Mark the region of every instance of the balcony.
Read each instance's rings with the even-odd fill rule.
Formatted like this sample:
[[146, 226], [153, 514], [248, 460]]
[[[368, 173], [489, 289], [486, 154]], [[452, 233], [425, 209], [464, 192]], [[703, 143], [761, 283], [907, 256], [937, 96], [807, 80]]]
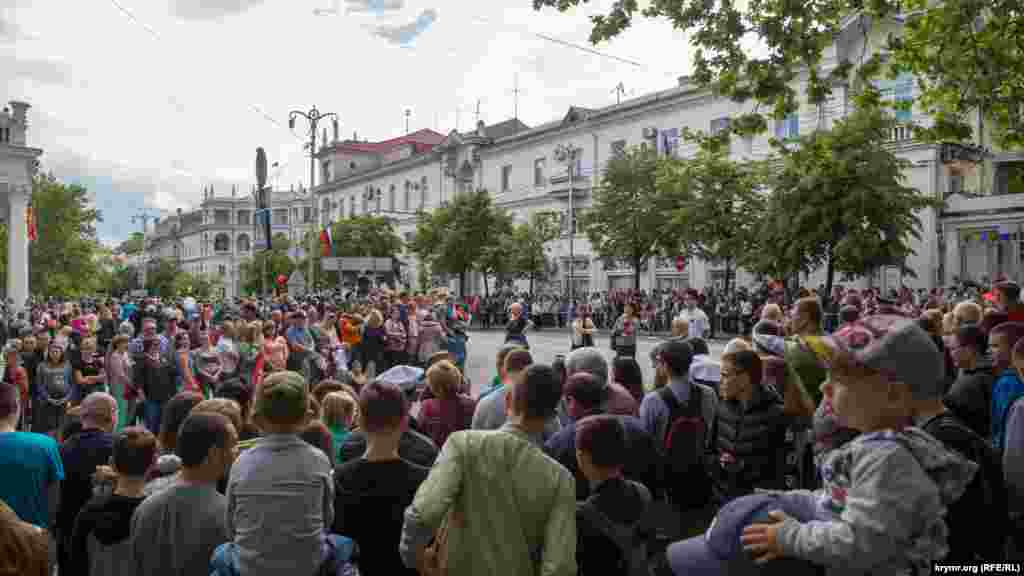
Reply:
[[908, 124], [898, 124], [891, 129], [889, 141], [894, 142], [905, 142], [913, 139], [913, 127]]

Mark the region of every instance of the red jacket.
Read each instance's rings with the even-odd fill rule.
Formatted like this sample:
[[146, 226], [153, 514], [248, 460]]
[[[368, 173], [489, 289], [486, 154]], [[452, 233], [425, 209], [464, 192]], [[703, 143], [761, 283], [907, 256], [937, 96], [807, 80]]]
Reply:
[[19, 366], [14, 371], [12, 376], [10, 366], [5, 371], [3, 380], [16, 386], [20, 394], [20, 401], [23, 411], [28, 411], [30, 406], [29, 399], [29, 389], [27, 372], [24, 367]]

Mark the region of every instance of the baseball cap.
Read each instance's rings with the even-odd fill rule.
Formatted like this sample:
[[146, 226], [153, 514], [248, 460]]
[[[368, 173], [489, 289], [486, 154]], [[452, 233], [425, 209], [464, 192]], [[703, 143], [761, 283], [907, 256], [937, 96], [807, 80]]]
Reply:
[[672, 543], [665, 552], [673, 574], [691, 576], [718, 576], [725, 573], [731, 576], [753, 576], [765, 573], [776, 573], [797, 576], [808, 576], [817, 572], [815, 567], [801, 560], [787, 558], [774, 560], [769, 565], [757, 565], [744, 549], [740, 539], [744, 528], [752, 524], [772, 522], [768, 514], [774, 510], [781, 510], [798, 521], [805, 522], [813, 519], [813, 512], [793, 508], [778, 493], [759, 493], [734, 499], [722, 507], [704, 535]]
[[932, 339], [914, 320], [891, 314], [880, 314], [866, 317], [843, 327], [831, 336], [832, 345], [847, 358], [866, 368], [883, 373], [890, 379], [908, 384], [916, 397], [932, 397], [941, 396], [939, 389], [944, 388], [944, 358]]
[[283, 371], [270, 374], [263, 382], [259, 389], [258, 395], [255, 401], [254, 414], [274, 423], [286, 423], [300, 421], [307, 413], [307, 401], [306, 382], [302, 375], [291, 371]]
[[408, 394], [415, 392], [418, 384], [424, 376], [424, 369], [406, 365], [398, 365], [389, 369], [377, 377], [378, 382], [396, 385], [403, 393]]

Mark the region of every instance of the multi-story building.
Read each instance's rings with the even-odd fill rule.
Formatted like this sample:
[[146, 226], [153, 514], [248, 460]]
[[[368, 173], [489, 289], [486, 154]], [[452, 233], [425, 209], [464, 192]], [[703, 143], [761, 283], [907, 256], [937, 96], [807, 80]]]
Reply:
[[21, 101], [12, 101], [0, 113], [0, 200], [0, 216], [7, 224], [7, 248], [5, 296], [13, 301], [16, 308], [22, 309], [29, 295], [28, 207], [31, 199], [32, 181], [39, 157], [43, 150], [28, 146], [28, 114], [29, 104]]
[[[146, 255], [147, 259], [162, 258], [173, 260], [182, 270], [195, 274], [211, 274], [223, 280], [223, 297], [234, 298], [242, 295], [241, 263], [252, 256], [253, 240], [255, 236], [254, 217], [255, 203], [252, 195], [239, 196], [233, 188], [231, 196], [217, 196], [212, 187], [204, 189], [202, 203], [198, 209], [189, 211], [178, 210], [175, 214], [156, 221], [146, 238]], [[305, 191], [280, 190], [271, 192], [271, 213], [272, 235], [283, 234], [292, 242], [291, 256], [296, 259], [304, 258], [305, 252], [302, 240], [315, 223], [313, 200]]]
[[[666, 155], [686, 157], [695, 150], [679, 137], [684, 128], [714, 132], [727, 128], [731, 118], [752, 108], [717, 96], [683, 77], [675, 87], [598, 109], [571, 107], [563, 117], [531, 129], [516, 120], [487, 127], [481, 122], [474, 132], [451, 132], [443, 138], [428, 129], [377, 144], [351, 140], [329, 144], [317, 152], [323, 183], [315, 189], [323, 221], [375, 211], [394, 216], [399, 233], [409, 239], [416, 225], [409, 212], [419, 208], [432, 209], [458, 194], [480, 188], [490, 191], [496, 204], [509, 210], [519, 222], [538, 210], [567, 213], [571, 180], [577, 215], [586, 210], [606, 162], [628, 146], [646, 147]], [[921, 212], [920, 238], [912, 241], [913, 254], [905, 264], [917, 277], [904, 277], [898, 267], [880, 270], [871, 278], [856, 279], [856, 285], [931, 287], [950, 283], [953, 279], [1003, 274], [1024, 281], [1024, 199], [1024, 170], [1024, 153], [991, 153], [970, 176], [986, 194], [976, 198], [963, 194], [968, 181], [964, 165], [949, 161], [965, 151], [959, 146], [915, 141], [911, 124], [929, 122], [914, 106], [894, 111], [900, 124], [891, 134], [891, 147], [909, 163], [904, 182], [932, 197], [948, 199], [946, 209]], [[560, 291], [573, 282], [576, 293], [631, 287], [633, 271], [627, 263], [599, 259], [583, 234], [563, 217], [563, 238], [552, 242], [551, 253], [558, 261]], [[770, 134], [733, 139], [731, 153], [737, 159], [764, 159], [771, 153], [769, 135], [782, 140], [827, 127], [853, 110], [852, 85], [838, 86], [830, 99], [819, 107], [805, 103], [790, 117], [769, 123]], [[702, 288], [721, 283], [725, 271], [713, 263], [690, 260], [681, 272], [672, 255], [654, 259], [642, 273], [641, 288]], [[858, 60], [866, 50], [881, 50], [887, 35], [898, 31], [898, 23], [870, 27], [866, 38], [856, 16], [849, 17], [838, 41], [827, 50], [822, 65], [826, 72], [843, 59]], [[895, 101], [914, 100], [915, 83], [909, 75], [879, 82], [884, 96]], [[570, 166], [559, 161], [554, 151], [561, 145], [571, 145], [582, 152]], [[825, 277], [823, 271], [801, 280], [815, 286]], [[469, 291], [483, 293], [481, 278], [473, 278]], [[573, 260], [569, 260], [569, 227], [575, 235]], [[741, 272], [737, 280], [741, 285], [752, 279]]]

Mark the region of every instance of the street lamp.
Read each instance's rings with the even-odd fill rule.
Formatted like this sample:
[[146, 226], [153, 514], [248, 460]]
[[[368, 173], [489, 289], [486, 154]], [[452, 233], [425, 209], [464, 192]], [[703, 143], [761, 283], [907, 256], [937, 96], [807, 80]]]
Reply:
[[[338, 135], [338, 117], [334, 112], [322, 113], [314, 106], [307, 112], [294, 110], [289, 113], [289, 127], [294, 130], [296, 118], [301, 117], [305, 119], [309, 125], [310, 143], [310, 194], [314, 204], [314, 213], [316, 204], [313, 192], [315, 185], [316, 163], [316, 148], [317, 130], [320, 120], [327, 118], [333, 118], [334, 126], [334, 135]], [[309, 260], [309, 285], [315, 288], [313, 252], [313, 233], [309, 238], [309, 243], [307, 256]]]
[[573, 276], [575, 267], [574, 252], [575, 223], [574, 204], [574, 167], [582, 149], [571, 144], [561, 144], [555, 148], [555, 157], [557, 161], [565, 163], [567, 167], [569, 191], [568, 200], [568, 215], [569, 251], [570, 255], [568, 275], [569, 293], [569, 305], [571, 311], [574, 304], [574, 280]]

